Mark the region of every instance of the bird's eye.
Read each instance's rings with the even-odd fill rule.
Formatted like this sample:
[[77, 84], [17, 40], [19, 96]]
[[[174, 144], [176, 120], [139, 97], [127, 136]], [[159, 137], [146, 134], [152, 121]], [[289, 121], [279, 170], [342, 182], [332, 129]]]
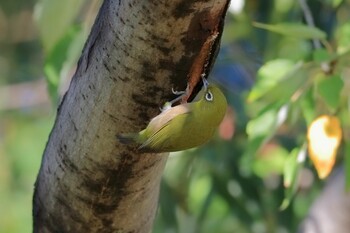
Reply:
[[206, 100], [208, 101], [212, 101], [213, 100], [213, 96], [211, 92], [209, 91], [208, 91], [205, 96]]

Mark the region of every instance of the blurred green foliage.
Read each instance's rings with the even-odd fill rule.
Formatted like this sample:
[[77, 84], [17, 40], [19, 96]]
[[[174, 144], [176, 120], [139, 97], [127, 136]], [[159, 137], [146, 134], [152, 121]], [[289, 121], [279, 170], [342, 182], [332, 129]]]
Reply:
[[[85, 40], [98, 9], [100, 1], [96, 0], [64, 1], [30, 0], [28, 1], [13, 0], [9, 1], [0, 1], [0, 112], [0, 226], [0, 233], [19, 233], [32, 232], [32, 199], [34, 183], [39, 169], [44, 148], [53, 124], [59, 95], [64, 91], [71, 76]], [[41, 82], [37, 82], [45, 77], [52, 102], [47, 95], [34, 92], [40, 88]]]
[[[348, 19], [345, 13], [350, 1], [308, 1], [311, 15], [305, 15], [305, 10], [298, 1], [246, 1], [243, 10], [228, 15], [222, 46], [222, 51], [241, 40], [249, 41], [260, 53], [262, 66], [256, 71], [255, 82], [251, 89], [238, 95], [228, 91], [226, 95], [235, 112], [235, 122], [236, 126], [233, 139], [226, 141], [218, 139], [203, 147], [180, 153], [170, 158], [162, 186], [160, 209], [155, 232], [292, 232], [296, 232], [299, 224], [306, 214], [313, 200], [318, 194], [323, 184], [319, 180], [307, 156], [306, 128], [320, 114], [334, 115], [341, 119], [344, 132], [349, 132], [349, 94], [347, 82], [349, 44], [346, 40]], [[235, 80], [251, 67], [247, 62], [247, 58], [232, 50], [231, 63], [237, 64], [234, 68], [217, 65], [226, 72], [226, 79]], [[305, 16], [312, 16], [317, 26], [305, 21]], [[222, 81], [220, 76], [218, 81], [230, 90], [230, 83]], [[257, 61], [256, 54], [249, 59], [251, 63]], [[216, 80], [215, 74], [221, 74], [214, 70], [212, 79]], [[338, 164], [342, 164], [341, 150]], [[244, 54], [249, 57], [249, 50]], [[346, 146], [348, 138], [344, 137]], [[350, 169], [346, 171], [349, 178]]]
[[[231, 124], [232, 138], [225, 136], [224, 129], [220, 129], [218, 136], [205, 146], [187, 151], [171, 154], [169, 159], [161, 186], [159, 211], [155, 223], [154, 232], [205, 233], [251, 232], [255, 233], [272, 232], [284, 233], [295, 232], [301, 220], [305, 216], [312, 201], [318, 194], [323, 185], [316, 176], [311, 162], [307, 159], [306, 128], [319, 114], [331, 114], [339, 118], [345, 131], [350, 127], [348, 66], [349, 62], [350, 35], [349, 12], [350, 1], [336, 0], [308, 1], [316, 28], [305, 21], [305, 14], [298, 1], [288, 0], [269, 0], [265, 1], [245, 0], [240, 8], [239, 1], [232, 1], [232, 7], [227, 17], [221, 52], [211, 78], [226, 87], [226, 95], [233, 112], [227, 124]], [[50, 0], [13, 1], [0, 1], [0, 85], [11, 90], [16, 84], [45, 78], [52, 102], [48, 100], [29, 106], [22, 102], [10, 110], [0, 105], [0, 210], [0, 214], [0, 233], [31, 232], [31, 201], [34, 181], [39, 168], [43, 150], [54, 119], [54, 111], [59, 97], [65, 89], [73, 72], [83, 45], [101, 1], [97, 0], [54, 1]], [[350, 154], [349, 138], [344, 137], [344, 147], [339, 154]], [[348, 184], [350, 179], [350, 161], [347, 156], [345, 160]], [[341, 155], [338, 164], [343, 163]]]
[[0, 132], [1, 132], [0, 139], [0, 206], [0, 232], [8, 233], [17, 232], [31, 232], [32, 220], [31, 211], [32, 213], [32, 196], [34, 183], [41, 161], [41, 156], [45, 146], [50, 128], [51, 128], [54, 120], [53, 115], [39, 109], [34, 108], [27, 112], [18, 112], [14, 111], [1, 113]]

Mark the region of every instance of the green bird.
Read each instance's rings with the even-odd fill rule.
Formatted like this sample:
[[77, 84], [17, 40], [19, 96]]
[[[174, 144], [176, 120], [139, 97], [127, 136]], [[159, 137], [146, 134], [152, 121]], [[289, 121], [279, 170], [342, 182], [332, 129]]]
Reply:
[[199, 146], [209, 141], [214, 134], [216, 129], [221, 122], [226, 112], [227, 104], [226, 98], [219, 88], [213, 84], [209, 84], [205, 81], [202, 89], [195, 98], [193, 102], [181, 104], [174, 107], [170, 106], [166, 108], [158, 115], [151, 120], [146, 128], [138, 133], [119, 134], [117, 137], [121, 143], [127, 144], [132, 143], [138, 144], [141, 151], [158, 153], [180, 151]]

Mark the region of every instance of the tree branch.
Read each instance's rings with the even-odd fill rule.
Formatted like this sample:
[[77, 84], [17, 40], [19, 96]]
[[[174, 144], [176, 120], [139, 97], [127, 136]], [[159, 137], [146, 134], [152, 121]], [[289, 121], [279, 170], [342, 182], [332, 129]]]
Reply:
[[[307, 4], [306, 0], [299, 0], [299, 3], [304, 14], [305, 20], [308, 26], [313, 27], [315, 27], [315, 25], [312, 14], [308, 5]], [[320, 49], [322, 47], [321, 44], [320, 40], [316, 39], [312, 39], [313, 44], [315, 49]]]
[[[313, 17], [310, 9], [306, 1], [308, 0], [299, 0], [299, 3], [304, 14], [305, 20], [308, 26], [313, 27], [315, 27], [315, 25]], [[331, 70], [331, 66], [330, 64], [326, 62], [322, 62], [321, 65], [322, 70], [326, 73], [329, 73]], [[318, 39], [312, 39], [312, 43], [313, 43], [315, 49], [320, 49], [322, 48], [321, 43], [322, 42]]]

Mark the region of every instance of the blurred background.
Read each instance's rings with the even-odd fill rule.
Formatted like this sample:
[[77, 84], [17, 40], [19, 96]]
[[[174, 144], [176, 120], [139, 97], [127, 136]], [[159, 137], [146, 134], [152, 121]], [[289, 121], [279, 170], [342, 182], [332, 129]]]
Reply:
[[[246, 233], [283, 233], [296, 232], [299, 223], [305, 216], [312, 202], [318, 195], [324, 184], [318, 177], [312, 162], [306, 157], [306, 129], [315, 117], [321, 114], [337, 115], [344, 127], [348, 126], [348, 119], [347, 57], [350, 40], [350, 1], [336, 0], [307, 0], [308, 9], [301, 5], [306, 1], [280, 0], [233, 0], [228, 14], [220, 52], [210, 79], [222, 86], [230, 105], [228, 112], [218, 131], [217, 136], [208, 144], [199, 148], [170, 155], [162, 183], [159, 209], [154, 229], [154, 233], [195, 233], [229, 233], [233, 232]], [[0, 233], [32, 232], [32, 200], [33, 187], [47, 139], [53, 125], [59, 100], [67, 88], [84, 44], [102, 0], [0, 0]], [[347, 151], [339, 149], [337, 164], [344, 164], [343, 158]], [[314, 24], [319, 30], [307, 29]], [[311, 16], [312, 21], [307, 21], [305, 16]]]

